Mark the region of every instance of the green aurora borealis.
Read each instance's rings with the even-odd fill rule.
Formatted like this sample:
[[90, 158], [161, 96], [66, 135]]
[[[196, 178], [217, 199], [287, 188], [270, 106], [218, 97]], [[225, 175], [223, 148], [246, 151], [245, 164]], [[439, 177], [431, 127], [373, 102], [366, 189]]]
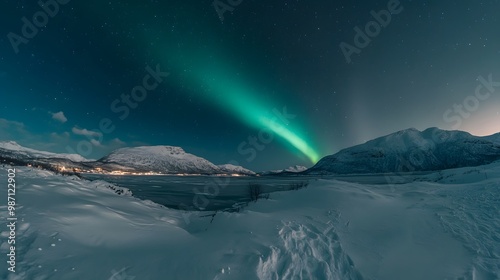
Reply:
[[[392, 132], [413, 127], [421, 130], [435, 126], [451, 130], [454, 123], [443, 117], [444, 113], [467, 100], [478, 85], [477, 77], [492, 75], [494, 82], [500, 79], [499, 66], [498, 1], [474, 2], [402, 1], [404, 12], [393, 16], [390, 23], [360, 53], [352, 55], [352, 63], [347, 63], [339, 45], [343, 42], [354, 44], [355, 27], [364, 28], [373, 18], [370, 12], [385, 9], [387, 3], [364, 1], [354, 3], [346, 1], [243, 1], [221, 21], [211, 1], [91, 1], [69, 1], [28, 43], [19, 45], [19, 53], [15, 54], [7, 36], [11, 31], [21, 35], [24, 17], [31, 19], [41, 8], [36, 1], [6, 1], [2, 28], [3, 40], [0, 46], [0, 96], [2, 107], [0, 118], [0, 140], [14, 140], [27, 147], [59, 153], [67, 152], [65, 146], [75, 147], [80, 141], [95, 138], [89, 158], [97, 159], [118, 148], [143, 145], [167, 145], [183, 147], [186, 151], [219, 164], [235, 161], [254, 171], [278, 170], [294, 165], [310, 167], [322, 157]], [[156, 67], [171, 74], [132, 111], [124, 121], [109, 108], [112, 103], [141, 83], [147, 66]], [[459, 129], [480, 135], [498, 132], [500, 97], [493, 93], [489, 99], [467, 117]], [[87, 133], [98, 128], [103, 118], [110, 118], [117, 128], [100, 139]], [[263, 133], [274, 139], [256, 148], [249, 139]], [[252, 161], [238, 148], [245, 142], [258, 153]], [[295, 116], [287, 119], [276, 117], [276, 110]], [[53, 119], [53, 113], [64, 114], [64, 122]], [[455, 119], [462, 116], [453, 111]]]
[[[198, 90], [195, 90], [196, 96], [204, 99], [212, 105], [228, 112], [244, 124], [259, 130], [263, 130], [272, 133], [288, 144], [287, 147], [297, 150], [305, 156], [314, 164], [321, 158], [312, 140], [301, 134], [304, 128], [299, 126], [299, 121], [295, 119], [289, 121], [272, 115], [272, 110], [281, 110], [285, 102], [281, 101], [271, 100], [251, 83], [245, 80], [250, 80], [250, 78], [235, 74], [231, 68], [230, 63], [222, 63], [224, 58], [209, 56], [209, 60], [199, 57], [194, 64], [192, 59], [188, 61], [180, 61], [179, 63], [169, 64], [171, 68], [182, 72], [180, 65], [191, 70], [186, 72], [185, 79], [190, 83], [197, 86]], [[176, 57], [168, 60], [171, 61], [177, 61]], [[186, 57], [182, 55], [178, 57]]]

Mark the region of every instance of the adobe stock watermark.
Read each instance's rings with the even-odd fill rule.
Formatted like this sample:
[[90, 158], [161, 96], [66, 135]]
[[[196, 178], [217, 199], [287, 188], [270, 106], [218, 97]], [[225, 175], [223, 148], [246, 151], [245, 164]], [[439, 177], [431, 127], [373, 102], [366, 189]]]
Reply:
[[[420, 170], [423, 165], [429, 162], [438, 162], [437, 157], [431, 152], [436, 145], [446, 142], [448, 139], [448, 134], [440, 130], [434, 130], [431, 138], [417, 148], [410, 150], [407, 156], [399, 155], [396, 160], [395, 172], [384, 175], [388, 184], [398, 184], [407, 182], [407, 176]], [[455, 104], [443, 113], [443, 120], [448, 123], [453, 123], [453, 130], [459, 129], [463, 123], [464, 119], [470, 118], [480, 107], [481, 103], [491, 98], [492, 94], [496, 92], [496, 87], [500, 87], [500, 82], [494, 82], [492, 74], [489, 74], [487, 79], [480, 75], [477, 79], [479, 82], [474, 93], [468, 96], [459, 104]], [[409, 148], [406, 143], [403, 143], [403, 150], [408, 150]]]
[[222, 23], [224, 20], [224, 13], [230, 11], [228, 12], [233, 12], [237, 6], [238, 6], [244, 1], [242, 0], [214, 0], [212, 4], [216, 11], [218, 16]]
[[[115, 99], [110, 105], [111, 111], [116, 114], [119, 114], [118, 118], [123, 121], [130, 115], [131, 110], [136, 109], [139, 105], [139, 103], [144, 101], [148, 97], [148, 92], [153, 91], [163, 82], [165, 78], [169, 76], [169, 72], [162, 72], [158, 63], [154, 69], [147, 65], [145, 69], [149, 73], [143, 77], [142, 84], [134, 87], [129, 94], [121, 94], [120, 98]], [[76, 148], [76, 152], [69, 144], [66, 149], [69, 153], [73, 154], [77, 153], [85, 157], [90, 155], [93, 150], [93, 143], [97, 142], [102, 143], [104, 135], [112, 133], [116, 128], [113, 122], [110, 118], [102, 118], [99, 122], [99, 128], [91, 131], [92, 133], [86, 133], [87, 140], [79, 141]]]
[[37, 2], [41, 9], [33, 14], [31, 21], [27, 17], [22, 17], [21, 20], [23, 24], [21, 28], [21, 35], [13, 32], [9, 32], [7, 36], [10, 42], [15, 53], [18, 54], [19, 52], [19, 46], [22, 44], [28, 44], [30, 40], [34, 38], [39, 32], [39, 28], [43, 28], [49, 23], [49, 19], [55, 17], [59, 13], [60, 9], [60, 5], [64, 5], [68, 4], [72, 0], [49, 0], [45, 2], [41, 0]]
[[[188, 226], [190, 223], [190, 217], [194, 213], [191, 211], [204, 210], [210, 203], [210, 198], [214, 199], [220, 194], [221, 190], [227, 187], [231, 181], [231, 177], [222, 177], [214, 176], [213, 179], [206, 183], [202, 191], [195, 187], [193, 190], [194, 195], [191, 206], [180, 204], [178, 209], [185, 211], [182, 215], [185, 222]], [[268, 144], [269, 144], [275, 139], [275, 133], [272, 129], [264, 127], [260, 129], [257, 135], [250, 135], [247, 140], [240, 143], [237, 148], [238, 153], [243, 156], [247, 156], [246, 161], [251, 162], [257, 158], [258, 152], [262, 152]], [[276, 108], [271, 110], [272, 116], [270, 126], [276, 130], [278, 130], [284, 125], [289, 125], [291, 120], [295, 119], [296, 115], [289, 113], [286, 106], [281, 109], [281, 111]], [[240, 165], [238, 161], [233, 160], [228, 163], [238, 166]]]
[[[264, 127], [259, 131], [257, 135], [250, 135], [247, 140], [240, 143], [237, 150], [240, 155], [249, 155], [246, 159], [248, 163], [252, 161], [256, 158], [258, 152], [262, 152], [265, 148], [265, 145], [269, 144], [273, 141], [275, 132], [274, 134], [273, 129]], [[297, 115], [289, 114], [286, 107], [282, 107], [282, 112], [275, 108], [272, 110], [273, 116], [270, 127], [274, 127], [276, 131], [279, 130], [281, 126], [279, 126], [277, 121], [280, 120], [282, 124], [286, 126], [289, 125], [290, 121], [297, 117], [295, 116]]]
[[457, 130], [462, 124], [464, 119], [467, 119], [471, 117], [473, 113], [477, 111], [480, 107], [481, 103], [489, 99], [493, 93], [497, 92], [496, 91], [495, 87], [500, 87], [500, 82], [493, 81], [492, 74], [489, 74], [488, 79], [485, 79], [482, 75], [477, 78], [480, 83], [475, 89], [475, 93], [468, 96], [459, 104], [454, 104], [452, 109], [446, 110], [443, 115], [443, 120], [448, 123], [454, 123], [452, 129]]
[[380, 10], [378, 13], [373, 10], [370, 13], [374, 19], [373, 21], [370, 21], [365, 25], [364, 30], [357, 26], [354, 28], [355, 34], [353, 40], [354, 46], [345, 42], [340, 43], [340, 48], [348, 64], [352, 62], [351, 56], [354, 54], [360, 54], [362, 49], [366, 48], [372, 41], [372, 39], [378, 36], [382, 30], [382, 28], [386, 28], [390, 24], [392, 20], [392, 15], [396, 15], [401, 13], [404, 9], [401, 5], [399, 0], [390, 0], [387, 5], [387, 10]]

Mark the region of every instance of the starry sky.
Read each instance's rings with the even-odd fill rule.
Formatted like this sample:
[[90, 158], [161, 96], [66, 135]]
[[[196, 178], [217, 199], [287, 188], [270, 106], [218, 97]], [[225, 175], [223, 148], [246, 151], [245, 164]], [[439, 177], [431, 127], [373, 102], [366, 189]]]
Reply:
[[142, 145], [164, 145], [181, 146], [187, 151], [219, 164], [233, 162], [256, 171], [285, 168], [296, 164], [310, 167], [320, 158], [345, 148], [395, 131], [412, 127], [422, 130], [429, 127], [465, 130], [477, 135], [487, 135], [500, 131], [500, 37], [498, 13], [500, 1], [302, 1], [217, 0], [213, 1], [101, 1], [47, 0], [43, 7], [35, 1], [2, 1], [0, 23], [0, 141], [13, 140], [27, 147], [56, 152], [77, 152], [88, 158], [99, 158], [117, 148]]

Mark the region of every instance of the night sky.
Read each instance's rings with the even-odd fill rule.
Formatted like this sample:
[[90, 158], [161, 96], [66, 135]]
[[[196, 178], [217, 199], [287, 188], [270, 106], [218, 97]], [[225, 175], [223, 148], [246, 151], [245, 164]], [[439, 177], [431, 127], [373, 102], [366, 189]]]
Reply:
[[[143, 145], [174, 145], [218, 164], [234, 161], [255, 171], [284, 168], [296, 164], [311, 166], [320, 158], [344, 148], [399, 130], [413, 127], [421, 130], [430, 127], [465, 130], [477, 135], [487, 135], [500, 131], [500, 23], [498, 19], [500, 1], [400, 1], [305, 1], [263, 1], [241, 0], [199, 1], [47, 1], [45, 8], [53, 13], [45, 18], [42, 7], [34, 1], [2, 1], [0, 23], [0, 140], [14, 140], [27, 147], [56, 152], [78, 152], [89, 158], [98, 158], [119, 147]], [[380, 25], [369, 22], [376, 20], [370, 11], [379, 15]], [[347, 59], [342, 44], [352, 52]], [[385, 16], [388, 9], [393, 11], [390, 21]], [[36, 23], [43, 27], [32, 26], [34, 14]]]

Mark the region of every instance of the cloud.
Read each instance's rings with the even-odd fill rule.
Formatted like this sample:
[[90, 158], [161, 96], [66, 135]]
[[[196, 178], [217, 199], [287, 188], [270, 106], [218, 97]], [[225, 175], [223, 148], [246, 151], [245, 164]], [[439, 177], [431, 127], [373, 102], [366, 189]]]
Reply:
[[70, 136], [69, 132], [65, 132], [61, 133], [52, 132], [51, 134], [50, 132], [50, 136], [57, 140], [66, 139], [68, 139]]
[[92, 139], [91, 138], [90, 143], [93, 144], [95, 146], [103, 146], [101, 144], [98, 140]]
[[67, 119], [63, 112], [62, 111], [55, 113], [51, 113], [52, 115], [52, 119], [59, 121], [62, 123], [64, 123], [68, 120]]
[[0, 141], [5, 140], [11, 140], [20, 138], [25, 137], [27, 137], [29, 133], [26, 130], [26, 128], [24, 124], [20, 122], [8, 120], [6, 119], [0, 118]]
[[15, 141], [23, 146], [43, 151], [60, 152], [65, 152], [62, 148], [70, 142], [69, 138], [70, 134], [66, 132], [60, 133], [52, 132], [54, 133], [49, 133], [35, 134], [29, 131], [27, 126], [21, 122], [8, 120], [6, 119], [0, 118], [0, 141]]
[[85, 129], [81, 129], [77, 127], [73, 127], [72, 130], [72, 132], [76, 135], [80, 135], [90, 137], [101, 137], [102, 135], [102, 133], [94, 131], [92, 131]]
[[126, 144], [125, 142], [118, 138], [114, 138], [111, 142], [112, 145], [121, 146], [125, 146]]
[[4, 128], [11, 127], [15, 127], [17, 129], [24, 129], [24, 127], [25, 127], [23, 123], [15, 121], [11, 121], [6, 119], [0, 118], [0, 127], [6, 127]]
[[[118, 138], [106, 139], [101, 133], [74, 126], [71, 131], [58, 131], [39, 133], [34, 133], [30, 131], [30, 127], [21, 122], [0, 118], [0, 141], [15, 141], [21, 145], [30, 148], [57, 153], [68, 153], [72, 151], [67, 149], [69, 146], [72, 150], [76, 150], [79, 144], [83, 141], [87, 141], [93, 146], [91, 155], [83, 154], [81, 155], [88, 158], [98, 158], [112, 151], [127, 145], [127, 143]], [[87, 137], [82, 140], [82, 136]], [[46, 114], [46, 110], [42, 110]]]

